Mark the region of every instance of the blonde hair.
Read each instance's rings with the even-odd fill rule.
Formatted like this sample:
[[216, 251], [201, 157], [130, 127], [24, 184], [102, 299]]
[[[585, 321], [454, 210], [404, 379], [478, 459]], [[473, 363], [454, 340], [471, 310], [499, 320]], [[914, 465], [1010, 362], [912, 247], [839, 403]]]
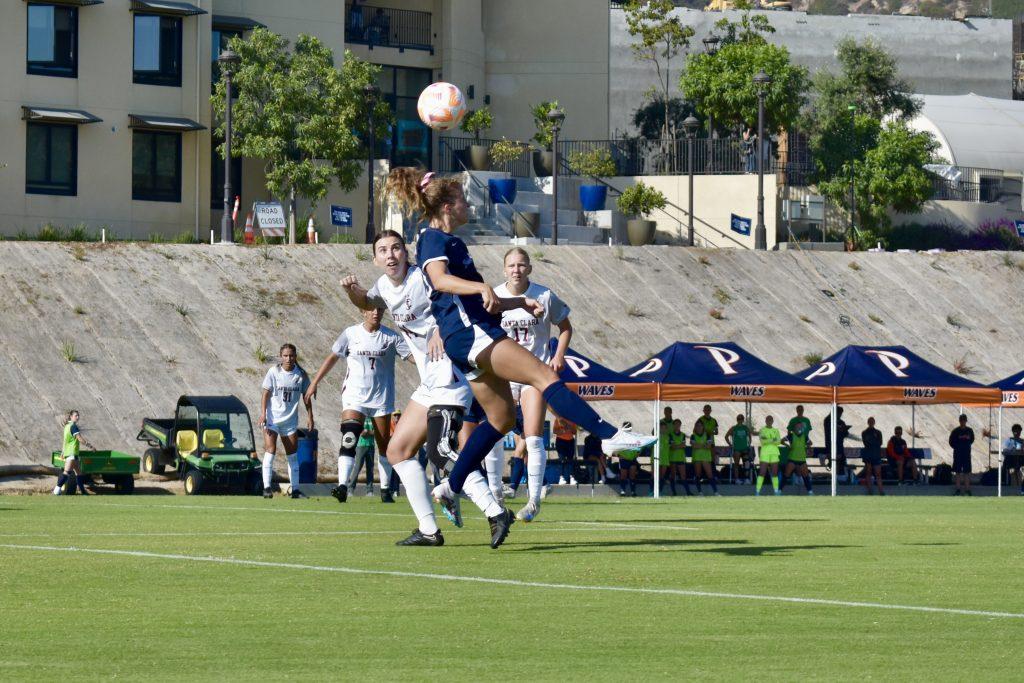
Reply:
[[[414, 213], [418, 213], [425, 219], [430, 220], [441, 217], [443, 206], [456, 202], [461, 192], [461, 184], [455, 179], [439, 177], [420, 168], [408, 167], [397, 167], [390, 172], [384, 190], [385, 197], [395, 200], [408, 218]], [[424, 184], [424, 178], [429, 175], [428, 181]]]
[[503, 264], [505, 263], [510, 255], [517, 254], [523, 257], [528, 265], [531, 265], [530, 257], [526, 250], [521, 247], [517, 246], [508, 250], [503, 257]]

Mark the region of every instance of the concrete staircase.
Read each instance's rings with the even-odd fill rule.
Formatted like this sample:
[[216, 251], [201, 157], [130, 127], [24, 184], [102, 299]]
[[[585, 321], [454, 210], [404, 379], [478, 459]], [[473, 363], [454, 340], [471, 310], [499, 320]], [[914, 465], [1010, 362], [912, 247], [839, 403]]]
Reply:
[[[509, 179], [507, 173], [470, 171], [459, 174], [465, 194], [470, 205], [470, 218], [464, 234], [467, 244], [521, 244], [550, 243], [554, 213], [551, 178], [516, 178], [517, 195], [513, 204], [493, 204], [489, 198], [488, 179]], [[615, 210], [588, 212], [581, 211], [578, 198], [579, 178], [559, 178], [559, 205], [557, 209], [559, 244], [576, 244], [581, 245], [608, 244], [609, 240], [624, 234], [625, 219]], [[540, 214], [540, 228], [536, 237], [514, 238], [514, 214], [518, 212], [534, 212]]]

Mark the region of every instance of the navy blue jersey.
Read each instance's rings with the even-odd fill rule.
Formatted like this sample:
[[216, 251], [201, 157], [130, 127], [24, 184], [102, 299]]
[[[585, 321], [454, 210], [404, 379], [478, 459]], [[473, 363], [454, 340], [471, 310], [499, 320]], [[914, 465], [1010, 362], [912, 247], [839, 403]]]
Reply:
[[481, 295], [454, 295], [438, 291], [434, 288], [427, 271], [427, 265], [433, 261], [446, 261], [449, 274], [462, 279], [481, 283], [485, 281], [477, 270], [465, 244], [460, 238], [433, 227], [421, 230], [417, 246], [417, 258], [430, 290], [431, 311], [437, 322], [442, 338], [446, 339], [451, 335], [475, 324], [500, 325], [500, 318], [487, 312]]

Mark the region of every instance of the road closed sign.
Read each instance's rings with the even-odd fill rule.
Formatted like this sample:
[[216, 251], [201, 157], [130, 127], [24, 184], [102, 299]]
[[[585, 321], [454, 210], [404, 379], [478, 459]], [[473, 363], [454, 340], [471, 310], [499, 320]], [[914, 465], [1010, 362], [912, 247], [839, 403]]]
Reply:
[[279, 202], [254, 203], [254, 221], [261, 231], [264, 237], [284, 237], [287, 223], [283, 207]]

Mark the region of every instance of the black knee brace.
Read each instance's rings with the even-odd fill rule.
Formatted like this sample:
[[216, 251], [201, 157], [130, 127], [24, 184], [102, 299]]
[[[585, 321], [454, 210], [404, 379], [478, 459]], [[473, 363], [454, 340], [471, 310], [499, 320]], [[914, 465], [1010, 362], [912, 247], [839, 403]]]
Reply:
[[340, 425], [341, 437], [341, 445], [339, 449], [339, 456], [350, 457], [355, 457], [355, 451], [359, 436], [363, 430], [363, 420], [343, 420]]
[[459, 449], [458, 436], [463, 424], [464, 409], [458, 406], [446, 405], [438, 405], [428, 409], [428, 430], [426, 446], [428, 460], [444, 473], [450, 472], [458, 455]]

